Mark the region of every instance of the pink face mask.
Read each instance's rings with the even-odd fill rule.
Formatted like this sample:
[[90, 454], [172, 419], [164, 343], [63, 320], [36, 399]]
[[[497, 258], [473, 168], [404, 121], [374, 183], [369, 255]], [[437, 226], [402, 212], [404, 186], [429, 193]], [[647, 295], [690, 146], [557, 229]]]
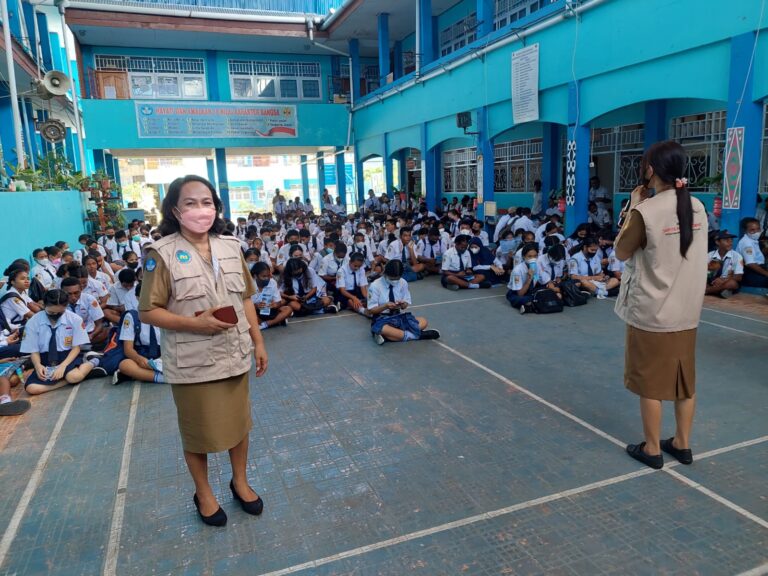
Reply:
[[207, 233], [211, 228], [216, 218], [216, 210], [212, 207], [202, 207], [200, 208], [192, 208], [182, 213], [177, 209], [178, 216], [177, 217], [181, 225], [188, 229], [195, 234], [200, 234]]
[[297, 226], [298, 229], [302, 229], [304, 228], [304, 224], [302, 223], [298, 223]]

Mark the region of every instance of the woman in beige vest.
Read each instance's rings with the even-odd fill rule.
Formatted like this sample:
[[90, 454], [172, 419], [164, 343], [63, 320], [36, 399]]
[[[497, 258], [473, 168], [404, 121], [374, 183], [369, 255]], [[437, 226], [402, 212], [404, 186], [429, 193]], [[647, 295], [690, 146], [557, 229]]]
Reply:
[[[702, 202], [690, 196], [684, 175], [688, 159], [681, 145], [671, 140], [651, 145], [644, 158], [642, 172], [645, 184], [635, 189], [625, 213], [626, 219], [615, 243], [616, 258], [627, 262], [615, 311], [627, 324], [625, 363], [625, 386], [639, 396], [645, 442], [627, 447], [629, 455], [653, 468], [660, 469], [663, 465], [662, 449], [685, 465], [692, 462], [689, 438], [695, 407], [695, 343], [706, 283], [707, 263], [707, 218]], [[676, 431], [674, 437], [660, 441], [663, 400], [675, 402]], [[648, 189], [655, 189], [656, 194], [649, 198]]]
[[[236, 237], [219, 235], [226, 224], [217, 216], [223, 205], [210, 182], [198, 176], [186, 176], [171, 183], [162, 206], [163, 221], [160, 227], [163, 238], [153, 243], [146, 256], [139, 308], [141, 321], [162, 328], [162, 368], [165, 380], [171, 384], [186, 461], [195, 486], [194, 502], [201, 518], [207, 525], [224, 526], [227, 519], [208, 482], [207, 453], [229, 450], [233, 474], [230, 486], [233, 497], [247, 513], [259, 515], [264, 503], [248, 484], [246, 474], [249, 434], [252, 425], [249, 395], [249, 377], [253, 355], [256, 361], [256, 377], [263, 375], [267, 368], [267, 356], [254, 307], [250, 299], [255, 290]], [[229, 317], [221, 313], [229, 310]]]

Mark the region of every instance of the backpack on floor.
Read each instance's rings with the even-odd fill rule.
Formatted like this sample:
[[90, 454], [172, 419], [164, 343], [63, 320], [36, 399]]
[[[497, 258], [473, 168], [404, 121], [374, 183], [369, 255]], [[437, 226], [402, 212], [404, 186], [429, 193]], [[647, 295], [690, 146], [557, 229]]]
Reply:
[[561, 292], [563, 296], [563, 302], [566, 306], [573, 307], [584, 305], [588, 302], [588, 297], [581, 292], [575, 282], [571, 280], [564, 280], [560, 285]]
[[536, 291], [533, 297], [532, 306], [534, 311], [539, 314], [545, 314], [561, 312], [563, 311], [563, 305], [561, 301], [553, 290], [545, 288]]

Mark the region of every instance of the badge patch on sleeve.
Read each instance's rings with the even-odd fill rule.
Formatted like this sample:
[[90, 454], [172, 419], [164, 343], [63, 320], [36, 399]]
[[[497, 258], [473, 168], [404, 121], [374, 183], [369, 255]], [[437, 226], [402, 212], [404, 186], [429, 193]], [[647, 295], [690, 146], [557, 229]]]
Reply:
[[153, 258], [149, 258], [146, 262], [145, 266], [145, 270], [148, 272], [153, 272], [156, 267], [157, 264], [155, 259]]

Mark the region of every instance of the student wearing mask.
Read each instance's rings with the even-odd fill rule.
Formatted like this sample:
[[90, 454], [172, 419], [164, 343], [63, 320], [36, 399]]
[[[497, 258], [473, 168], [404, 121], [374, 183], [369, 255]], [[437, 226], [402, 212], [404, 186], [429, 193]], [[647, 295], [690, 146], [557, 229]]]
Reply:
[[[140, 259], [139, 255], [131, 251], [129, 251], [124, 254], [124, 259], [125, 267], [122, 269], [129, 269], [133, 271], [140, 277], [141, 272], [140, 263]], [[119, 276], [119, 270], [118, 273]]]
[[133, 238], [129, 238], [126, 232], [122, 230], [115, 233], [116, 247], [112, 253], [112, 265], [113, 271], [117, 272], [120, 268], [116, 261], [121, 261], [125, 262], [127, 253], [132, 252], [135, 254], [141, 254], [141, 244]]
[[47, 291], [55, 287], [56, 271], [56, 267], [51, 264], [45, 249], [41, 248], [38, 248], [33, 251], [33, 257], [36, 263], [36, 264], [31, 270], [31, 277], [38, 280]]
[[[282, 273], [285, 265], [289, 257], [289, 252], [292, 246], [300, 245], [300, 238], [298, 230], [292, 229], [286, 232], [285, 237], [285, 243], [279, 249], [277, 253], [275, 269], [277, 273]], [[305, 254], [307, 251], [305, 246], [301, 246]]]
[[511, 229], [507, 229], [503, 236], [500, 237], [493, 266], [497, 274], [501, 275], [508, 274], [514, 266], [514, 261], [515, 253], [517, 252], [522, 241], [520, 237], [516, 237]]
[[573, 256], [568, 263], [570, 276], [579, 284], [581, 290], [601, 299], [608, 297], [608, 292], [619, 286], [619, 281], [615, 278], [610, 278], [604, 273], [598, 253], [597, 241], [593, 238], [587, 238], [582, 244], [582, 250]]
[[109, 296], [104, 312], [104, 317], [114, 324], [119, 324], [121, 318], [126, 311], [131, 310], [138, 310], [138, 297], [136, 293], [136, 273], [130, 269], [124, 269], [118, 273], [118, 282], [110, 287]]
[[707, 286], [705, 290], [705, 295], [717, 295], [725, 299], [729, 298], [733, 293], [739, 290], [744, 271], [744, 261], [741, 255], [733, 249], [733, 239], [737, 237], [726, 230], [721, 230], [715, 236], [716, 249], [708, 254], [708, 269]]
[[440, 337], [440, 333], [433, 329], [427, 329], [428, 324], [426, 318], [416, 317], [404, 311], [410, 306], [412, 302], [407, 282], [401, 278], [405, 267], [400, 260], [392, 260], [386, 264], [383, 276], [372, 283], [370, 287], [367, 308], [369, 314], [372, 318], [371, 330], [374, 341], [381, 346], [387, 341], [399, 342], [403, 341], [436, 339]]
[[43, 309], [29, 296], [30, 280], [29, 274], [23, 267], [12, 267], [5, 270], [4, 275], [8, 276], [6, 292], [0, 298], [0, 308], [7, 324], [7, 329], [11, 331], [17, 330], [22, 326], [36, 313]]
[[282, 276], [280, 289], [283, 300], [286, 300], [296, 316], [304, 316], [321, 312], [332, 313], [338, 312], [338, 308], [333, 304], [331, 299], [324, 294], [325, 288], [323, 281], [307, 264], [304, 260], [297, 258], [290, 258], [286, 263]]
[[400, 237], [390, 242], [387, 249], [386, 257], [387, 261], [392, 260], [398, 260], [404, 263], [404, 271], [403, 275], [406, 281], [412, 282], [420, 279], [418, 275], [424, 271], [425, 265], [419, 261], [419, 255], [416, 244], [413, 240], [412, 235], [412, 228], [406, 226], [400, 228]]
[[525, 230], [521, 229], [517, 229], [515, 233], [520, 239], [518, 246], [519, 246], [518, 250], [514, 254], [512, 267], [516, 266], [522, 262], [523, 258], [523, 254], [522, 250], [524, 245], [526, 244], [535, 242], [535, 233]]
[[490, 288], [491, 286], [490, 282], [486, 282], [485, 277], [481, 274], [477, 274], [473, 271], [471, 254], [468, 250], [470, 236], [462, 234], [455, 239], [454, 247], [447, 250], [442, 260], [441, 271], [442, 272], [441, 281], [442, 286], [451, 290], [467, 289]]
[[582, 242], [589, 236], [589, 224], [585, 223], [580, 223], [574, 231], [565, 241], [564, 245], [569, 255], [573, 255], [580, 251]]
[[105, 234], [98, 239], [98, 245], [105, 251], [101, 253], [106, 256], [108, 255], [112, 259], [117, 259], [115, 256], [117, 248], [117, 242], [115, 239], [115, 231], [114, 227], [108, 226], [105, 231]]
[[441, 271], [442, 260], [443, 256], [448, 249], [448, 245], [441, 235], [439, 228], [433, 227], [427, 231], [427, 237], [419, 241], [418, 249], [419, 255], [419, 260], [424, 266], [424, 271], [429, 274], [434, 274], [439, 275]]
[[483, 223], [475, 219], [471, 224], [471, 233], [474, 238], [479, 238], [482, 243], [482, 245], [486, 247], [489, 246], [489, 237], [487, 232], [483, 228]]
[[47, 252], [49, 262], [52, 268], [58, 270], [61, 263], [61, 255], [62, 251], [58, 247], [54, 246], [50, 246], [43, 249]]
[[375, 272], [373, 269], [374, 260], [373, 259], [373, 252], [369, 244], [366, 240], [366, 235], [361, 232], [356, 232], [353, 237], [353, 243], [349, 251], [350, 255], [357, 253], [363, 255], [363, 266], [365, 270], [371, 270]]
[[598, 229], [601, 229], [612, 226], [612, 219], [608, 210], [605, 205], [594, 202], [590, 202], [588, 205], [588, 223], [594, 226]]
[[82, 346], [89, 345], [89, 338], [84, 328], [82, 319], [76, 314], [67, 309], [68, 297], [62, 290], [54, 289], [47, 292], [44, 301], [44, 310], [34, 315], [27, 324], [21, 346], [21, 354], [29, 354], [35, 371], [26, 379], [25, 389], [28, 394], [35, 395], [43, 394], [70, 384], [78, 384], [91, 374], [101, 376], [107, 375], [105, 371], [97, 368], [100, 361], [97, 355], [84, 362], [79, 356]]
[[357, 252], [351, 254], [346, 262], [339, 270], [337, 274], [336, 285], [336, 294], [340, 309], [350, 309], [363, 315], [367, 315], [368, 282], [364, 268], [364, 258], [361, 253]]
[[280, 295], [277, 283], [272, 277], [271, 269], [265, 262], [257, 262], [250, 270], [256, 286], [256, 290], [251, 299], [255, 306], [262, 331], [275, 326], [286, 326], [288, 318], [292, 316], [293, 312], [290, 306], [286, 305]]
[[559, 298], [562, 298], [560, 286], [562, 282], [567, 276], [566, 259], [566, 254], [564, 246], [558, 243], [549, 246], [538, 256], [536, 269], [538, 276], [538, 284], [552, 290], [557, 294]]
[[474, 272], [482, 274], [492, 286], [506, 282], [503, 270], [501, 275], [494, 270], [494, 257], [488, 248], [482, 244], [482, 240], [476, 236], [470, 240], [468, 247], [471, 256], [472, 264], [472, 268]]
[[738, 251], [744, 259], [744, 272], [742, 284], [746, 286], [764, 288], [768, 288], [768, 265], [766, 265], [766, 259], [761, 250], [759, 240], [761, 236], [760, 224], [758, 220], [754, 218], [747, 218], [742, 220], [742, 225], [745, 229], [745, 233], [738, 243]]
[[522, 315], [531, 310], [534, 293], [539, 289], [538, 258], [538, 245], [534, 242], [525, 243], [522, 249], [523, 261], [514, 267], [511, 273], [510, 280], [507, 286], [508, 290], [506, 296], [512, 307], [518, 309]]
[[335, 295], [336, 279], [339, 270], [347, 262], [347, 246], [342, 242], [338, 241], [333, 246], [332, 253], [325, 255], [322, 260], [318, 274], [326, 284], [326, 288], [330, 296]]
[[[97, 300], [93, 297], [83, 292], [80, 279], [74, 278], [67, 278], [62, 281], [62, 291], [68, 295], [68, 309], [78, 315], [82, 320], [92, 346], [97, 348], [106, 343], [108, 335], [108, 330], [103, 322], [104, 314]], [[90, 345], [85, 347], [90, 349]]]
[[[165, 383], [161, 354], [161, 333], [160, 329], [140, 321], [137, 310], [131, 310], [124, 314], [120, 325], [117, 346], [121, 347], [118, 369], [113, 375], [112, 384], [117, 385], [127, 381], [134, 381], [154, 383]], [[108, 351], [102, 361], [102, 365], [107, 363]], [[136, 290], [140, 292], [140, 284]]]

